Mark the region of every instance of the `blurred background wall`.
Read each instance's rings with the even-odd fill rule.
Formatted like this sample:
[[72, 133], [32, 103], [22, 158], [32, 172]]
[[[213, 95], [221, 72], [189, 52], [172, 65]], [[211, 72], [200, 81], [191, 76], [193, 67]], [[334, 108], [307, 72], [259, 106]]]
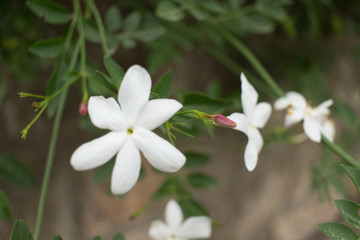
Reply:
[[[336, 208], [325, 196], [323, 187], [315, 177], [321, 164], [330, 164], [325, 160], [327, 152], [320, 145], [307, 140], [298, 144], [286, 144], [274, 141], [265, 146], [260, 155], [258, 165], [253, 173], [248, 172], [244, 166], [243, 153], [247, 138], [241, 133], [229, 129], [217, 128], [213, 138], [205, 132], [195, 139], [179, 137], [176, 146], [183, 152], [194, 151], [208, 154], [212, 160], [203, 170], [216, 178], [218, 183], [217, 187], [193, 192], [197, 200], [209, 210], [210, 216], [219, 223], [213, 227], [212, 239], [239, 239], [296, 240], [327, 239], [316, 227], [319, 223], [336, 221], [341, 223], [342, 219]], [[358, 34], [359, 4], [355, 1], [347, 1], [349, 6], [340, 8], [339, 1], [326, 1], [313, 9], [309, 6], [311, 1], [294, 1], [285, 8], [289, 15], [296, 16], [295, 23], [298, 33], [292, 36], [284, 34], [284, 24], [276, 24], [273, 30], [263, 34], [248, 34], [243, 38], [248, 47], [257, 55], [284, 90], [298, 90], [318, 103], [331, 97], [342, 103], [334, 106], [333, 116], [337, 125], [337, 139], [350, 148], [355, 156], [359, 156], [357, 132], [353, 127], [359, 116], [359, 43]], [[147, 232], [152, 220], [164, 218], [164, 209], [167, 199], [151, 203], [151, 197], [166, 176], [152, 172], [146, 160], [143, 163], [146, 174], [127, 195], [119, 198], [108, 194], [109, 181], [97, 183], [92, 180], [94, 171], [75, 172], [69, 164], [71, 154], [79, 145], [96, 137], [96, 133], [84, 130], [78, 109], [81, 99], [80, 86], [71, 89], [67, 102], [61, 128], [45, 211], [41, 239], [50, 239], [57, 233], [65, 239], [91, 239], [96, 235], [108, 240], [117, 232], [123, 232], [127, 240], [149, 239]], [[34, 229], [38, 200], [53, 120], [42, 116], [31, 129], [25, 141], [20, 138], [20, 132], [34, 117], [31, 99], [18, 98], [18, 92], [44, 93], [46, 83], [51, 73], [52, 66], [51, 61], [41, 61], [26, 51], [32, 42], [42, 37], [54, 36], [63, 31], [63, 26], [50, 27], [31, 13], [21, 1], [3, 1], [1, 5], [1, 63], [2, 87], [7, 86], [0, 107], [0, 152], [15, 156], [27, 165], [34, 175], [37, 183], [34, 187], [18, 187], [0, 177], [0, 185], [9, 200], [14, 221], [0, 223], [0, 239], [9, 239], [13, 224], [16, 219], [25, 219], [30, 229]], [[173, 96], [179, 91], [206, 91], [208, 85], [215, 79], [221, 86], [222, 96], [232, 93], [234, 89], [240, 90], [239, 74], [234, 74], [196, 45], [188, 49], [178, 48], [181, 57], [170, 60], [152, 73], [153, 82], [170, 67], [174, 73]], [[120, 45], [112, 57], [125, 69], [134, 64], [139, 64], [146, 67], [151, 53], [146, 43], [139, 43], [136, 47], [128, 48]], [[88, 55], [100, 69], [104, 69], [101, 49], [97, 43], [87, 43]], [[284, 113], [274, 112], [264, 131], [265, 138], [274, 131], [274, 127], [282, 125]], [[346, 176], [340, 174], [348, 198], [359, 201], [359, 195], [354, 186]], [[102, 15], [110, 6], [119, 5], [121, 10], [121, 1], [96, 1]], [[248, 69], [248, 63], [238, 54], [230, 53], [234, 60]], [[332, 199], [340, 198], [339, 192], [330, 183], [329, 192]], [[148, 207], [135, 221], [130, 217], [142, 206]], [[130, 14], [134, 5], [125, 3], [123, 16]], [[318, 8], [331, 6], [331, 14], [323, 14]], [[301, 133], [301, 126], [297, 126], [292, 131]], [[274, 98], [260, 97], [272, 103]], [[311, 18], [318, 19], [314, 28]], [[354, 138], [346, 139], [349, 133], [353, 133]], [[143, 3], [152, 12], [151, 4]], [[338, 162], [337, 158], [332, 157], [330, 162]], [[70, 2], [62, 1], [67, 6], [71, 6]], [[348, 113], [342, 112], [344, 108], [349, 109]], [[186, 174], [186, 169], [178, 174]], [[142, 1], [134, 1], [141, 5]]]

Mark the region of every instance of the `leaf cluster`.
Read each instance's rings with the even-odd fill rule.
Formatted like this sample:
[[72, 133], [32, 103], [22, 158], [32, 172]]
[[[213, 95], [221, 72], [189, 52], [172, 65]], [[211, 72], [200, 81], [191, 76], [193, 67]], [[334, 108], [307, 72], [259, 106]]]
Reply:
[[[360, 205], [357, 203], [350, 200], [344, 199], [336, 200], [335, 199], [334, 203], [338, 209], [344, 219], [352, 228], [348, 226], [341, 223], [332, 222], [330, 223], [325, 223], [318, 225], [318, 228], [326, 235], [332, 239], [337, 240], [345, 239], [348, 240], [359, 240], [359, 235], [351, 228], [360, 229], [360, 218], [359, 213]], [[360, 192], [360, 171], [359, 169], [343, 165], [341, 165], [352, 180], [359, 192]]]

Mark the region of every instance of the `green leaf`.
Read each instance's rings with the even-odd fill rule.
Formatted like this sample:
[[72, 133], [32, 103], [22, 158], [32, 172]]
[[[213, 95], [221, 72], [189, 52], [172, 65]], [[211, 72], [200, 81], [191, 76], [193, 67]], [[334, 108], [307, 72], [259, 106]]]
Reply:
[[105, 83], [104, 84], [103, 78], [102, 80], [98, 74], [97, 75], [93, 75], [89, 77], [89, 90], [91, 90], [94, 96], [95, 95], [99, 95], [110, 96], [116, 98], [117, 98], [117, 94]]
[[352, 180], [356, 186], [359, 192], [360, 192], [360, 171], [359, 169], [348, 166], [342, 164], [339, 166], [343, 167]]
[[91, 240], [101, 240], [101, 237], [100, 236], [96, 236]]
[[94, 43], [99, 43], [101, 42], [101, 38], [96, 24], [93, 20], [88, 18], [84, 18], [83, 24], [84, 22], [84, 28], [85, 36], [86, 40], [87, 40]]
[[109, 179], [110, 175], [111, 176], [113, 168], [115, 163], [115, 159], [113, 159], [109, 161], [96, 169], [93, 176], [93, 180], [98, 183], [104, 180]]
[[168, 21], [179, 21], [183, 19], [185, 15], [184, 9], [176, 5], [170, 1], [162, 1], [157, 5], [155, 13], [156, 15], [157, 16], [164, 19]]
[[61, 236], [59, 235], [55, 235], [57, 236], [54, 236], [52, 240], [63, 240]]
[[192, 199], [180, 199], [179, 201], [179, 205], [180, 205], [186, 217], [195, 216], [208, 216], [207, 211], [200, 203]]
[[223, 6], [223, 5], [218, 2], [214, 1], [202, 1], [204, 2], [200, 2], [199, 5], [200, 6], [206, 10], [206, 11], [215, 13], [220, 14], [221, 14], [227, 11], [226, 10]]
[[222, 100], [211, 98], [201, 93], [185, 93], [184, 96], [183, 101], [184, 109], [197, 109], [197, 110], [211, 114], [220, 112], [225, 106], [225, 102], [222, 101]]
[[208, 155], [194, 152], [189, 152], [185, 154], [186, 158], [186, 160], [185, 167], [190, 168], [197, 168], [201, 167], [205, 165], [210, 161], [210, 157]]
[[345, 220], [352, 226], [356, 228], [360, 228], [360, 217], [358, 213], [358, 211], [360, 207], [360, 205], [352, 201], [344, 199], [340, 200], [334, 200], [334, 202], [336, 206]]
[[141, 20], [141, 16], [139, 12], [132, 12], [129, 16], [128, 15], [124, 21], [124, 31], [132, 32], [133, 31], [137, 30], [139, 28]]
[[156, 27], [151, 27], [143, 29], [137, 31], [135, 36], [133, 37], [145, 43], [148, 43], [153, 41], [162, 35], [166, 32], [166, 29], [162, 26], [154, 26]]
[[115, 85], [115, 84], [112, 78], [106, 74], [98, 70], [95, 71], [100, 74], [110, 85], [116, 89], [118, 89]]
[[104, 63], [107, 70], [110, 75], [113, 82], [113, 85], [117, 88], [115, 89], [119, 89], [121, 81], [124, 75], [124, 70], [109, 56], [104, 56]]
[[130, 49], [136, 47], [136, 41], [131, 39], [121, 39], [121, 42], [124, 48], [126, 49]]
[[9, 182], [19, 186], [26, 187], [31, 187], [35, 185], [36, 185], [35, 177], [34, 176], [27, 166], [22, 162], [13, 156], [2, 153], [0, 153], [0, 176], [4, 177]]
[[153, 89], [153, 92], [156, 92], [159, 96], [161, 98], [167, 98], [170, 96], [171, 92], [172, 83], [173, 79], [173, 75], [171, 70], [169, 70], [164, 74], [162, 75], [155, 85]]
[[228, 21], [227, 25], [232, 31], [243, 34], [244, 33], [264, 34], [272, 32], [274, 29], [274, 25], [272, 21], [266, 15], [259, 13], [253, 13], [251, 14], [245, 15], [232, 21]]
[[0, 189], [0, 220], [7, 221], [5, 222], [10, 222], [12, 221], [12, 217], [11, 214], [8, 200], [4, 192]]
[[265, 7], [263, 11], [264, 14], [280, 22], [284, 21], [287, 17], [286, 11], [285, 11], [284, 7], [283, 7], [279, 4], [273, 4], [273, 5]]
[[10, 240], [33, 240], [32, 235], [26, 223], [22, 220], [18, 220], [15, 224], [13, 230], [11, 234]]
[[121, 233], [117, 233], [112, 239], [113, 240], [125, 240], [125, 236]]
[[158, 200], [166, 196], [168, 196], [176, 193], [179, 186], [181, 185], [179, 179], [177, 178], [170, 178], [166, 179], [156, 192], [152, 195], [152, 197], [154, 200]]
[[322, 223], [324, 224], [319, 224], [318, 227], [325, 235], [335, 240], [358, 240], [358, 238], [356, 234], [352, 229], [345, 225], [338, 223]]
[[229, 0], [230, 4], [232, 8], [232, 9], [236, 9], [240, 7], [240, 6], [244, 4], [245, 0]]
[[[204, 20], [207, 16], [206, 12], [205, 11], [201, 9], [196, 6], [195, 2], [193, 2], [187, 9], [191, 15], [199, 21], [200, 21]], [[187, 1], [190, 2], [191, 2], [191, 0]]]
[[6, 85], [2, 75], [0, 71], [0, 106], [1, 106], [3, 101], [5, 97], [6, 91]]
[[217, 185], [217, 181], [214, 178], [207, 174], [201, 173], [192, 173], [194, 174], [189, 174], [187, 177], [187, 179], [191, 186], [198, 189], [205, 189], [213, 187]]
[[118, 7], [114, 6], [113, 6], [111, 7], [110, 7], [105, 16], [105, 24], [108, 31], [112, 33], [117, 31], [120, 30], [122, 23], [121, 15], [119, 10]]
[[33, 54], [39, 57], [44, 58], [54, 58], [58, 57], [62, 54], [64, 47], [64, 41], [63, 37], [59, 37], [55, 38], [42, 40], [39, 40], [29, 47], [29, 51]]
[[70, 20], [72, 16], [68, 9], [64, 6], [57, 3], [53, 1], [39, 0], [34, 0], [30, 1], [27, 1], [26, 4], [38, 17], [44, 17], [45, 22], [52, 24], [62, 24], [66, 23]]

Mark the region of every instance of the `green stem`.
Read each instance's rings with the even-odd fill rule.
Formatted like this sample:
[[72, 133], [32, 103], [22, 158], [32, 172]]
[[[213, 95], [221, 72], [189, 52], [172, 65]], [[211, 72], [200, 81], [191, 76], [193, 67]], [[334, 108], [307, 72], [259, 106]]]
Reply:
[[57, 143], [58, 135], [65, 103], [67, 95], [67, 90], [65, 90], [60, 97], [60, 100], [52, 132], [48, 154], [46, 164], [41, 190], [39, 203], [38, 207], [37, 216], [34, 234], [34, 240], [38, 240], [39, 238], [42, 220], [44, 209], [49, 182], [51, 174], [52, 164], [53, 166], [55, 152]]
[[[59, 131], [66, 100], [68, 91], [66, 88], [62, 93], [60, 97], [59, 105], [57, 111], [53, 127], [50, 141], [49, 150], [47, 157], [44, 175], [41, 189], [36, 221], [34, 233], [34, 240], [39, 240], [39, 238], [41, 227], [44, 210], [49, 183], [56, 149]], [[69, 72], [75, 68], [76, 61], [78, 57], [79, 52], [79, 48], [75, 48], [71, 60], [69, 67]], [[74, 3], [74, 12], [77, 13], [77, 9], [80, 7], [79, 0], [74, 0], [73, 5]], [[73, 21], [76, 21], [76, 18], [73, 18]], [[72, 34], [71, 32], [67, 34]]]
[[27, 93], [22, 92], [18, 93], [20, 97], [32, 97], [41, 99], [45, 99], [48, 97], [46, 96], [40, 95], [28, 93]]
[[343, 161], [352, 166], [356, 168], [360, 169], [360, 162], [354, 157], [347, 152], [334, 142], [329, 141], [326, 137], [322, 136], [322, 143], [328, 148], [343, 159]]
[[21, 132], [22, 135], [21, 138], [25, 139], [28, 131], [31, 127], [37, 120], [42, 114], [46, 108], [48, 104], [49, 103], [45, 103], [45, 104], [41, 109], [40, 111], [35, 117]]
[[87, 3], [95, 18], [96, 23], [98, 28], [101, 40], [103, 50], [105, 55], [110, 56], [109, 48], [108, 48], [106, 36], [102, 20], [98, 10], [95, 5], [93, 1], [94, 0], [86, 0]]
[[83, 95], [82, 103], [85, 102], [87, 102], [88, 98], [88, 93], [86, 83], [86, 75], [87, 77], [86, 70], [86, 58], [85, 39], [85, 35], [81, 9], [79, 7], [79, 11], [78, 13], [79, 17], [78, 26], [79, 37], [81, 44], [81, 58], [80, 62], [81, 74], [81, 79]]
[[214, 25], [213, 26], [217, 32], [224, 36], [248, 61], [254, 68], [263, 79], [269, 86], [271, 90], [272, 90], [276, 97], [280, 97], [284, 96], [284, 93], [264, 67], [261, 63], [249, 49], [239, 40], [231, 34], [225, 30], [221, 28]]

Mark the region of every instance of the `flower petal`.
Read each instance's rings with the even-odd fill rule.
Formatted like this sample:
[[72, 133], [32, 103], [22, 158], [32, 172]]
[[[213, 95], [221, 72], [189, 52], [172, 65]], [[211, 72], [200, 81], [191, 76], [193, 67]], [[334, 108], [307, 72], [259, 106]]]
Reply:
[[287, 128], [303, 120], [304, 116], [304, 111], [291, 108], [290, 107], [287, 111], [285, 118], [284, 126]]
[[211, 220], [209, 217], [203, 216], [199, 216], [195, 217], [191, 217], [185, 220], [184, 222], [178, 230], [176, 234], [176, 236], [181, 238], [188, 239], [209, 238], [211, 235]]
[[255, 107], [256, 104], [258, 99], [258, 94], [254, 87], [250, 84], [244, 74], [242, 72], [241, 76], [241, 80], [242, 84], [241, 86], [242, 90], [241, 97], [242, 102], [243, 110], [245, 114], [248, 118], [251, 118], [252, 112]]
[[108, 161], [118, 152], [125, 141], [125, 132], [110, 132], [103, 136], [86, 143], [77, 148], [71, 157], [71, 164], [75, 170], [86, 170], [94, 168], [100, 166]]
[[316, 118], [320, 120], [321, 121], [327, 118], [330, 113], [329, 107], [333, 104], [333, 100], [330, 99], [330, 100], [325, 101], [321, 103], [321, 104], [314, 108], [312, 112], [313, 118]]
[[258, 151], [255, 143], [249, 140], [245, 148], [244, 157], [245, 165], [248, 170], [250, 172], [254, 170], [257, 164], [258, 158]]
[[172, 234], [172, 232], [168, 226], [162, 221], [158, 220], [156, 220], [152, 222], [149, 230], [149, 236], [153, 239], [161, 239], [161, 240], [170, 238]]
[[111, 97], [106, 99], [101, 96], [94, 96], [89, 98], [88, 110], [91, 121], [96, 127], [103, 129], [109, 129], [115, 131], [124, 130], [127, 126], [126, 120], [121, 110], [119, 105], [114, 98]]
[[318, 107], [321, 108], [328, 108], [333, 104], [333, 100], [331, 99], [329, 99], [321, 103]]
[[249, 140], [250, 141], [254, 142], [255, 145], [258, 151], [258, 153], [261, 149], [263, 145], [263, 140], [262, 136], [260, 132], [257, 128], [253, 127], [249, 127], [247, 135]]
[[123, 194], [127, 192], [134, 186], [138, 179], [140, 171], [141, 165], [141, 158], [140, 153], [138, 149], [129, 137], [126, 142], [117, 155], [116, 159], [111, 178], [111, 192], [114, 194]]
[[287, 95], [285, 97], [288, 101], [290, 106], [294, 108], [300, 109], [304, 109], [307, 105], [307, 103], [305, 97], [301, 94], [297, 92], [291, 91], [285, 94]]
[[248, 134], [247, 133], [249, 126], [249, 122], [247, 118], [244, 114], [240, 113], [232, 113], [231, 115], [226, 118], [228, 118], [233, 121], [238, 125], [232, 129], [234, 129], [242, 132], [246, 134]]
[[258, 159], [258, 155], [263, 145], [263, 140], [259, 130], [257, 128], [251, 127], [250, 127], [247, 134], [248, 138], [248, 142], [246, 146], [244, 155], [245, 165], [248, 170], [249, 171], [253, 171], [255, 168], [257, 164]]
[[287, 108], [288, 106], [289, 108], [289, 100], [285, 97], [287, 96], [279, 98], [275, 101], [274, 105], [274, 109], [277, 110], [283, 110]]
[[134, 65], [128, 69], [123, 79], [120, 87], [118, 96], [118, 100], [121, 106], [122, 111], [130, 123], [135, 123], [139, 117], [142, 110], [149, 99], [151, 87], [151, 80], [150, 76], [146, 70], [140, 66]]
[[328, 120], [324, 122], [321, 129], [321, 133], [328, 139], [332, 142], [334, 141], [335, 133], [335, 127], [334, 123], [330, 120]]
[[150, 131], [143, 128], [136, 128], [132, 136], [136, 145], [142, 152], [152, 166], [161, 171], [166, 172], [176, 172], [185, 164], [186, 158], [182, 153], [167, 141]]
[[180, 226], [183, 220], [183, 213], [178, 203], [174, 200], [169, 200], [169, 201], [166, 206], [165, 213], [165, 221], [172, 231], [175, 232]]
[[320, 124], [316, 121], [313, 119], [309, 117], [305, 117], [304, 119], [303, 126], [305, 134], [309, 137], [309, 139], [315, 142], [319, 142], [321, 141]]
[[144, 128], [148, 130], [152, 130], [158, 127], [172, 117], [178, 110], [182, 108], [182, 104], [175, 100], [169, 99], [158, 99], [147, 102], [138, 120], [135, 125], [135, 127], [140, 127]]
[[257, 104], [254, 109], [253, 112], [252, 117], [250, 121], [252, 125], [258, 128], [263, 128], [269, 119], [272, 110], [270, 104], [265, 102], [260, 102], [262, 103]]

